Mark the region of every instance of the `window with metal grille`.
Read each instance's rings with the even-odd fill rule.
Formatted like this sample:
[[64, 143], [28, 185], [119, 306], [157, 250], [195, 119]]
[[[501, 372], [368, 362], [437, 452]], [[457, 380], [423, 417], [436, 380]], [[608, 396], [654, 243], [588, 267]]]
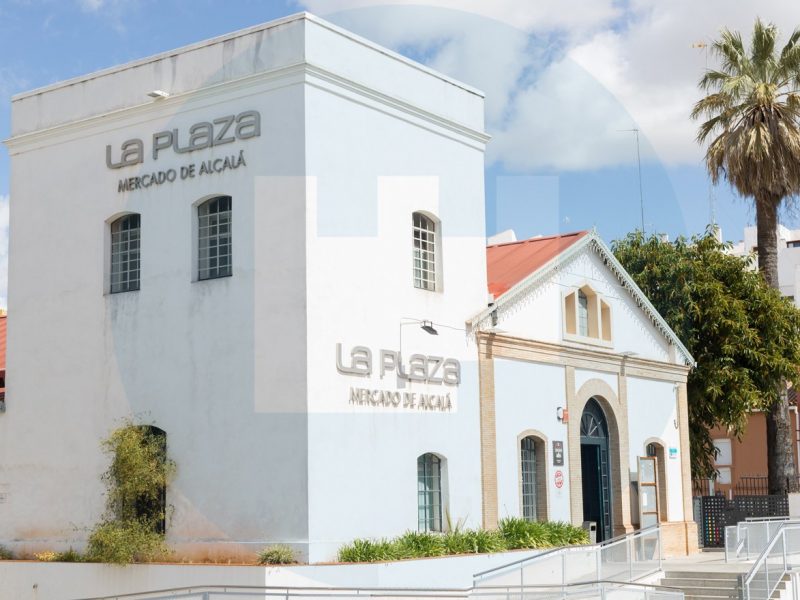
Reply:
[[534, 521], [538, 520], [537, 505], [537, 483], [535, 439], [529, 436], [522, 439], [520, 443], [521, 459], [522, 497], [522, 515], [525, 520]]
[[111, 236], [110, 285], [110, 292], [115, 293], [140, 290], [140, 214], [130, 214], [113, 221], [110, 226]]
[[442, 497], [441, 474], [441, 459], [434, 454], [428, 453], [418, 457], [418, 527], [420, 531], [442, 531]]
[[413, 220], [413, 268], [414, 286], [420, 289], [436, 291], [436, 224], [434, 220], [418, 211], [412, 214]]
[[198, 206], [198, 280], [204, 280], [228, 276], [232, 275], [232, 234], [231, 230], [232, 212], [232, 202], [230, 196], [220, 196], [208, 200]]
[[588, 297], [582, 290], [578, 290], [578, 335], [585, 336], [589, 336], [589, 320]]

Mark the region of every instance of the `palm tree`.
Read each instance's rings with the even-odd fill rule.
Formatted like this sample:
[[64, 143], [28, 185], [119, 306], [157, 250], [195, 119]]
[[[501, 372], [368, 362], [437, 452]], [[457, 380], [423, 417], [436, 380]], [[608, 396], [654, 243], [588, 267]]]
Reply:
[[[741, 196], [754, 200], [756, 212], [759, 269], [768, 285], [778, 289], [777, 239], [778, 211], [782, 204], [799, 193], [800, 187], [800, 30], [796, 28], [781, 51], [776, 50], [777, 27], [756, 19], [749, 51], [744, 46], [739, 32], [723, 29], [710, 48], [721, 64], [718, 70], [706, 70], [698, 85], [707, 95], [695, 104], [692, 119], [704, 118], [697, 135], [698, 144], [708, 144], [705, 162], [712, 181], [716, 183], [724, 176]], [[774, 494], [797, 490], [797, 482], [792, 450], [792, 439], [786, 394], [777, 394], [781, 398], [773, 403], [767, 415], [769, 490]]]

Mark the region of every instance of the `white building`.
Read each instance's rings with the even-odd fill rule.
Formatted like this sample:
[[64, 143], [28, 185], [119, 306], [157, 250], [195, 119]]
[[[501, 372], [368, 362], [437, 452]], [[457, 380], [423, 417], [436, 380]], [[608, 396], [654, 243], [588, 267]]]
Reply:
[[[583, 233], [496, 246], [485, 249], [483, 94], [308, 14], [301, 14], [16, 96], [12, 103], [10, 247], [7, 410], [0, 417], [0, 541], [20, 552], [81, 546], [104, 509], [100, 476], [107, 464], [99, 443], [125, 416], [135, 416], [162, 429], [178, 469], [166, 499], [174, 509], [166, 534], [179, 556], [197, 559], [249, 555], [269, 543], [288, 543], [310, 561], [331, 560], [340, 545], [357, 537], [383, 537], [418, 528], [440, 530], [456, 524], [492, 527], [505, 515], [571, 521], [598, 520], [604, 537], [662, 520], [668, 549], [682, 553], [696, 544], [690, 507], [685, 381], [692, 359], [595, 234]], [[657, 455], [658, 493], [635, 494], [640, 456]]]
[[[791, 230], [782, 225], [778, 225], [777, 233], [778, 251], [778, 269], [779, 287], [782, 295], [789, 297], [793, 300], [796, 306], [800, 306], [800, 299], [796, 293], [796, 291], [800, 285], [800, 230]], [[752, 255], [754, 259], [753, 267], [757, 269], [757, 227], [749, 226], [744, 229], [743, 239], [732, 246], [731, 253], [737, 256], [747, 256]]]

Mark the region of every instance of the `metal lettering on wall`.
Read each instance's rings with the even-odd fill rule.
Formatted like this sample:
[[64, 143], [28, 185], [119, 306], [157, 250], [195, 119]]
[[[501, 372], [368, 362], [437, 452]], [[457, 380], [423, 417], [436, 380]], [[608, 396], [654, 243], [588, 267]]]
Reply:
[[[381, 380], [388, 374], [393, 374], [402, 381], [451, 386], [458, 386], [460, 382], [460, 363], [457, 359], [419, 354], [412, 354], [405, 364], [399, 351], [380, 349], [378, 355], [377, 371]], [[385, 390], [357, 387], [350, 387], [349, 404], [408, 408], [422, 410], [447, 411], [452, 409], [452, 400], [449, 392], [431, 394], [397, 390]], [[356, 346], [351, 349], [349, 358], [345, 359], [342, 355], [342, 344], [336, 344], [336, 367], [338, 372], [346, 375], [369, 377], [374, 373], [373, 354], [367, 346]]]
[[[154, 133], [152, 137], [152, 159], [157, 160], [163, 151], [170, 149], [178, 155], [231, 143], [260, 136], [260, 112], [251, 110], [234, 115], [229, 115], [209, 121], [202, 121], [191, 126], [183, 133], [177, 128]], [[244, 151], [240, 151], [225, 157], [191, 163], [175, 168], [169, 168], [122, 179], [118, 183], [118, 193], [131, 191], [174, 182], [179, 178], [183, 180], [214, 173], [220, 173], [246, 165]], [[109, 169], [119, 169], [144, 163], [145, 145], [141, 138], [128, 139], [121, 144], [119, 158], [115, 163], [111, 145], [106, 146], [106, 164]]]

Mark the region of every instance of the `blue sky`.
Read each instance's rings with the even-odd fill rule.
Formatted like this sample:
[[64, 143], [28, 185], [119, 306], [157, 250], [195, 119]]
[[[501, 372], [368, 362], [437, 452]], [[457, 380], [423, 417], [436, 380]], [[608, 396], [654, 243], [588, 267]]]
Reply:
[[[0, 11], [0, 138], [9, 136], [10, 98], [13, 94], [201, 40], [306, 9], [486, 91], [487, 130], [493, 137], [486, 156], [487, 234], [512, 227], [520, 237], [594, 227], [609, 241], [641, 226], [635, 140], [630, 129], [640, 129], [645, 230], [674, 236], [702, 232], [710, 220], [709, 186], [688, 114], [698, 95], [694, 86], [704, 67], [706, 56], [690, 44], [712, 38], [722, 25], [748, 29], [757, 13], [787, 31], [800, 22], [800, 9], [777, 0], [729, 2], [709, 0], [699, 8], [688, 0], [660, 3], [655, 0], [525, 0], [436, 0], [422, 7], [398, 0], [387, 6], [372, 0], [1, 0]], [[751, 208], [723, 183], [714, 191], [716, 216], [727, 239], [740, 240], [743, 227], [754, 220]], [[6, 150], [0, 151], [0, 208], [7, 203], [9, 163]], [[0, 212], [0, 224], [7, 231], [7, 209]], [[787, 215], [786, 224], [795, 225], [795, 219]]]

